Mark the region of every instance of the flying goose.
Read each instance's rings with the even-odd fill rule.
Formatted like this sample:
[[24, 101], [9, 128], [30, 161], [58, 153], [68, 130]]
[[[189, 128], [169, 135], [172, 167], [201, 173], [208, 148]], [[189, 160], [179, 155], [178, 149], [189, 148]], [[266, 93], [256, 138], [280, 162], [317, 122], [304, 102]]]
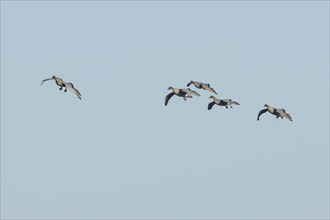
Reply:
[[257, 120], [259, 120], [260, 116], [268, 111], [270, 113], [276, 116], [277, 120], [279, 117], [283, 119], [284, 118], [288, 118], [288, 120], [293, 121], [291, 116], [287, 113], [286, 113], [285, 109], [278, 109], [266, 104], [263, 106], [267, 108], [266, 109], [262, 109], [258, 114]]
[[176, 95], [183, 98], [184, 100], [185, 102], [187, 98], [192, 98], [193, 96], [191, 95], [200, 96], [200, 94], [195, 91], [188, 88], [189, 89], [182, 89], [170, 87], [169, 86], [168, 90], [172, 90], [172, 92], [168, 94], [165, 98], [165, 105], [166, 107], [170, 99], [173, 95]]
[[66, 82], [60, 78], [55, 76], [53, 76], [50, 78], [42, 80], [41, 85], [46, 81], [51, 80], [55, 80], [55, 83], [60, 87], [59, 90], [62, 90], [63, 86], [65, 88], [64, 91], [65, 92], [67, 92], [67, 88], [68, 89], [75, 95], [80, 99], [81, 99], [81, 95], [79, 91], [78, 90], [74, 88], [73, 84], [70, 82]]
[[[51, 80], [55, 80], [55, 83], [60, 87], [59, 90], [62, 90], [63, 87], [66, 87], [65, 83], [66, 82], [61, 79], [61, 78], [54, 76], [53, 76], [50, 78], [42, 80], [41, 85], [46, 81]], [[65, 92], [67, 91], [65, 90], [64, 90]]]
[[216, 97], [212, 96], [208, 97], [213, 99], [213, 101], [212, 102], [208, 104], [208, 110], [211, 110], [214, 104], [221, 106], [225, 106], [228, 110], [228, 107], [233, 108], [232, 105], [241, 105], [237, 102], [233, 101], [230, 99], [217, 99]]
[[209, 85], [211, 84], [199, 82], [191, 80], [187, 85], [189, 87], [192, 83], [196, 88], [201, 89], [203, 89], [207, 91], [211, 92], [217, 95], [218, 95], [216, 91]]

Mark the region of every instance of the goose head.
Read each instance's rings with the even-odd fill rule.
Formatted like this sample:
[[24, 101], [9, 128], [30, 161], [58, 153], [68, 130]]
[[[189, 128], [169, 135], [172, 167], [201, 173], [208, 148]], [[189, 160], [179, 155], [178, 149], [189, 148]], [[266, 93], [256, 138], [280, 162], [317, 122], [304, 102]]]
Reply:
[[173, 90], [173, 87], [170, 86], [169, 88], [168, 86], [168, 90]]
[[194, 83], [192, 79], [187, 85], [188, 86], [189, 86]]
[[211, 99], [212, 97], [212, 99], [215, 98], [212, 94], [209, 98]]

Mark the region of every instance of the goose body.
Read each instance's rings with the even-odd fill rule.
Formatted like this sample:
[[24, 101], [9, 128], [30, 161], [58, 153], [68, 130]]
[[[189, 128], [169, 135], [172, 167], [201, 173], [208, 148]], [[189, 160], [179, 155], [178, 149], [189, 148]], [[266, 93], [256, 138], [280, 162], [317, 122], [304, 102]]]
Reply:
[[166, 107], [168, 103], [171, 98], [171, 97], [175, 95], [183, 98], [185, 102], [187, 99], [188, 98], [193, 98], [193, 95], [198, 96], [200, 96], [200, 94], [195, 91], [188, 88], [189, 89], [182, 89], [170, 87], [169, 86], [168, 90], [172, 90], [172, 92], [168, 94], [165, 98], [165, 105]]
[[286, 113], [285, 109], [278, 109], [271, 106], [267, 104], [265, 104], [264, 107], [266, 107], [266, 108], [259, 111], [257, 118], [257, 120], [259, 120], [261, 115], [267, 112], [268, 112], [276, 116], [277, 120], [279, 118], [286, 118], [291, 121], [293, 121], [292, 116], [291, 118], [290, 114]]
[[224, 106], [228, 109], [228, 107], [233, 108], [232, 105], [240, 105], [239, 103], [230, 99], [219, 99], [213, 96], [209, 96], [214, 100], [208, 104], [208, 110], [211, 110], [214, 104], [215, 105]]
[[199, 82], [191, 80], [187, 85], [189, 87], [192, 83], [196, 88], [205, 90], [213, 93], [218, 95], [216, 91], [209, 85], [211, 84]]
[[41, 85], [46, 81], [51, 80], [55, 80], [56, 85], [58, 85], [60, 87], [59, 90], [62, 90], [63, 87], [66, 87], [65, 82], [65, 81], [58, 77], [54, 76], [53, 76], [50, 78], [42, 80]]

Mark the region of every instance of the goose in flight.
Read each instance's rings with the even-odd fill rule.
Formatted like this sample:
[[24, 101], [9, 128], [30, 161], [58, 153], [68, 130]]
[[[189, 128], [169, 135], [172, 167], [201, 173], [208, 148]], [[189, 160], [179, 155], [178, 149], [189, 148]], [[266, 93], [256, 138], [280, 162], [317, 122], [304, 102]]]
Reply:
[[72, 83], [68, 82], [69, 83], [65, 83], [66, 89], [64, 91], [66, 92], [68, 87], [68, 89], [69, 89], [72, 94], [73, 94], [81, 100], [81, 95], [79, 91], [75, 88], [74, 89], [74, 85]]
[[183, 98], [185, 102], [187, 99], [188, 98], [193, 98], [193, 96], [191, 95], [200, 96], [200, 94], [195, 91], [188, 88], [189, 89], [182, 89], [170, 87], [169, 86], [168, 90], [172, 90], [172, 92], [168, 94], [165, 98], [165, 105], [166, 107], [170, 99], [173, 95], [176, 95]]
[[192, 83], [196, 88], [205, 90], [213, 93], [217, 95], [218, 95], [216, 91], [209, 85], [211, 84], [199, 82], [191, 80], [187, 85], [189, 87]]
[[[50, 78], [42, 80], [41, 85], [46, 81], [51, 80], [55, 80], [56, 85], [58, 85], [60, 87], [59, 90], [62, 90], [63, 87], [66, 87], [65, 82], [65, 81], [58, 77], [54, 76], [53, 76]], [[65, 92], [67, 91], [65, 90], [64, 90]]]
[[267, 108], [266, 109], [262, 109], [258, 114], [257, 120], [259, 120], [260, 116], [268, 111], [270, 113], [276, 116], [277, 120], [279, 118], [286, 118], [291, 121], [293, 121], [291, 116], [287, 113], [286, 113], [285, 109], [278, 109], [266, 104], [263, 106]]
[[211, 110], [214, 104], [221, 106], [225, 106], [228, 110], [228, 107], [233, 108], [232, 105], [240, 105], [239, 103], [230, 99], [217, 99], [216, 97], [212, 96], [208, 97], [213, 99], [213, 101], [212, 102], [208, 104], [208, 110]]

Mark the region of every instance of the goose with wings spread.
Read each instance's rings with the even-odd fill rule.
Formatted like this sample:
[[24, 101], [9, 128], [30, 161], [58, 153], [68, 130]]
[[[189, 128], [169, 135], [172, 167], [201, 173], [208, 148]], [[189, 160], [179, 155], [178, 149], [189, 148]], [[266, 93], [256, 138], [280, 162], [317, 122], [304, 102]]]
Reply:
[[66, 88], [64, 90], [64, 92], [67, 92], [67, 89], [69, 89], [71, 93], [72, 93], [81, 100], [81, 95], [79, 91], [75, 88], [71, 82], [66, 82], [60, 78], [55, 76], [53, 76], [50, 78], [42, 80], [41, 85], [46, 81], [51, 80], [55, 80], [56, 85], [58, 85], [60, 87], [59, 90], [62, 90], [62, 88]]
[[205, 90], [213, 93], [217, 95], [218, 95], [216, 91], [209, 85], [211, 84], [199, 82], [191, 80], [187, 85], [189, 87], [192, 83], [196, 88]]
[[213, 99], [213, 101], [212, 102], [208, 104], [208, 110], [211, 110], [214, 104], [221, 106], [225, 106], [228, 110], [228, 107], [233, 108], [232, 105], [240, 105], [239, 103], [230, 99], [219, 99], [213, 96], [208, 97]]
[[267, 112], [268, 112], [276, 116], [277, 120], [279, 118], [286, 118], [291, 121], [293, 121], [291, 116], [287, 113], [286, 113], [285, 109], [278, 109], [266, 104], [263, 106], [267, 108], [265, 109], [263, 109], [258, 113], [257, 120], [259, 120], [261, 115]]
[[168, 90], [172, 90], [172, 92], [168, 94], [165, 98], [165, 105], [166, 107], [168, 103], [172, 96], [175, 95], [183, 98], [185, 102], [188, 99], [186, 98], [191, 98], [194, 96], [192, 95], [199, 96], [201, 95], [197, 93], [198, 92], [192, 90], [188, 88], [189, 89], [182, 89], [170, 87], [169, 86]]

